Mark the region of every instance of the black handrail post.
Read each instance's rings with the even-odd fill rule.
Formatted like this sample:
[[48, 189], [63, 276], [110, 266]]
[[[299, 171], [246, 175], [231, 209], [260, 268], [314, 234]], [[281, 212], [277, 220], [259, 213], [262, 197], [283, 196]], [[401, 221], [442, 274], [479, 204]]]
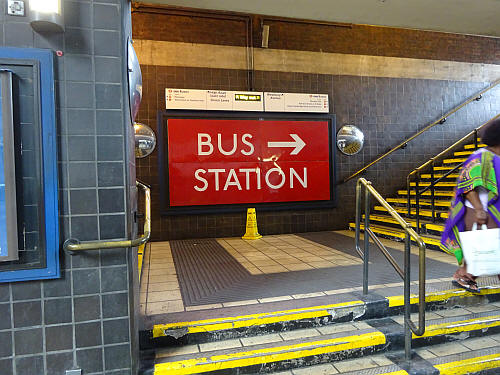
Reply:
[[435, 164], [434, 160], [432, 160], [431, 167], [431, 183], [431, 202], [432, 218], [432, 222], [435, 223], [435, 193], [434, 168]]
[[364, 255], [361, 251], [359, 246], [360, 240], [360, 225], [362, 212], [361, 211], [361, 204], [362, 194], [361, 196], [362, 189], [362, 185], [359, 179], [356, 186], [356, 214], [355, 221], [356, 225], [355, 230], [355, 244], [356, 250], [361, 258], [363, 259]]
[[415, 202], [416, 206], [415, 210], [416, 214], [416, 224], [417, 234], [420, 234], [420, 194], [419, 187], [420, 177], [420, 173], [418, 170], [416, 174], [415, 185]]
[[363, 269], [363, 294], [366, 295], [368, 294], [368, 278], [369, 256], [369, 235], [370, 227], [369, 229], [370, 218], [369, 220], [370, 214], [370, 194], [369, 190], [365, 187], [365, 216], [364, 225], [365, 229], [364, 234], [364, 246]]
[[475, 129], [474, 130], [474, 149], [477, 150], [478, 148], [478, 132], [477, 128]]
[[413, 174], [409, 173], [407, 177], [407, 216], [409, 220], [411, 217], [411, 175]]
[[410, 314], [411, 310], [410, 289], [411, 278], [410, 269], [411, 243], [409, 234], [406, 230], [405, 235], [405, 241], [404, 264], [404, 314], [405, 348], [405, 358], [407, 361], [411, 360], [412, 355], [411, 350], [412, 331], [410, 327]]

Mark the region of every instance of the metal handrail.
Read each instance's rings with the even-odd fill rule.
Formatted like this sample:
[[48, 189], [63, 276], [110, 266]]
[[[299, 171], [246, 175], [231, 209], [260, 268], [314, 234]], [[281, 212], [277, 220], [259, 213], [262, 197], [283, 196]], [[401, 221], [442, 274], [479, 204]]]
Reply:
[[[461, 138], [450, 146], [415, 169], [407, 175], [407, 209], [408, 217], [411, 217], [411, 183], [415, 178], [415, 213], [417, 233], [420, 233], [420, 226], [419, 207], [420, 196], [427, 191], [431, 189], [431, 199], [432, 221], [435, 222], [435, 196], [434, 192], [436, 184], [440, 182], [449, 175], [457, 171], [463, 164], [462, 162], [456, 166], [439, 178], [435, 179], [434, 174], [434, 167], [436, 162], [445, 157], [454, 149], [459, 146], [468, 141], [470, 137], [474, 137], [473, 141], [476, 149], [478, 148], [478, 134], [481, 129], [490, 122], [500, 118], [500, 113], [499, 113]], [[430, 185], [421, 190], [419, 189], [420, 175], [422, 172], [430, 167], [431, 180]]]
[[144, 232], [142, 236], [131, 240], [126, 240], [96, 241], [80, 243], [80, 241], [76, 239], [69, 239], [64, 242], [63, 249], [73, 255], [75, 252], [91, 250], [109, 249], [113, 248], [128, 247], [136, 247], [145, 243], [150, 239], [151, 233], [151, 199], [150, 188], [146, 185], [136, 180], [136, 185], [144, 191], [145, 195], [145, 213]]
[[370, 167], [391, 154], [397, 150], [405, 147], [408, 143], [422, 134], [428, 130], [439, 124], [443, 124], [447, 119], [448, 117], [457, 112], [462, 108], [474, 101], [478, 101], [482, 99], [482, 95], [495, 87], [500, 83], [500, 78], [492, 84], [464, 102], [451, 110], [437, 120], [428, 125], [418, 132], [412, 136], [408, 138], [396, 146], [353, 174], [343, 180], [344, 183], [350, 180], [358, 175], [363, 172]]
[[[426, 265], [425, 259], [426, 247], [424, 242], [420, 236], [412, 229], [410, 224], [405, 221], [373, 187], [370, 181], [363, 178], [359, 178], [356, 187], [356, 216], [355, 239], [355, 247], [363, 262], [363, 294], [368, 294], [369, 237], [371, 237], [375, 244], [404, 281], [404, 314], [405, 344], [405, 356], [406, 360], [411, 360], [411, 348], [412, 332], [419, 337], [425, 333], [425, 315], [426, 303], [425, 299]], [[377, 201], [381, 204], [405, 231], [404, 271], [400, 268], [396, 261], [370, 228], [370, 195], [374, 196]], [[411, 238], [415, 241], [419, 248], [419, 310], [418, 329], [412, 321], [410, 317], [411, 308], [410, 289], [410, 274]], [[360, 246], [360, 233], [362, 190], [363, 186], [365, 190], [364, 242], [364, 252]]]

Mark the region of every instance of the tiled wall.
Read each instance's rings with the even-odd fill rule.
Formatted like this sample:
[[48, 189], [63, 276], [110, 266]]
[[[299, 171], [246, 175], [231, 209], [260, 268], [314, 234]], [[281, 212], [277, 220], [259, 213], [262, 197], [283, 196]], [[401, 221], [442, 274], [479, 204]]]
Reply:
[[[6, 0], [0, 2], [0, 44], [7, 46], [46, 48], [63, 51], [63, 57], [56, 57], [56, 103], [60, 196], [60, 224], [61, 242], [70, 237], [86, 240], [125, 238], [133, 229], [128, 220], [129, 154], [126, 150], [127, 126], [126, 72], [124, 55], [127, 18], [129, 3], [125, 0], [63, 0], [66, 30], [63, 34], [41, 35], [33, 32], [26, 18], [6, 16]], [[115, 249], [111, 251], [88, 252], [73, 256], [61, 253], [62, 278], [55, 280], [0, 284], [0, 374], [5, 375], [63, 375], [67, 369], [82, 368], [84, 374], [131, 374], [133, 366], [131, 320], [133, 316], [129, 284], [131, 280], [130, 249]]]
[[[255, 90], [285, 92], [311, 92], [329, 94], [333, 111], [337, 118], [337, 128], [347, 123], [354, 124], [362, 129], [367, 139], [362, 153], [348, 157], [336, 151], [337, 175], [339, 180], [343, 179], [460, 103], [489, 84], [485, 82], [468, 82], [395, 78], [385, 78], [256, 71], [255, 76]], [[483, 122], [500, 112], [500, 88], [485, 95], [482, 101], [474, 102], [440, 126], [433, 129], [409, 145], [370, 169], [366, 176], [383, 195], [394, 194], [397, 189], [405, 186], [407, 173]], [[246, 72], [241, 70], [143, 66], [145, 95], [138, 120], [146, 123], [156, 129], [157, 111], [164, 108], [164, 91], [165, 87], [234, 90], [246, 89]], [[261, 234], [268, 234], [339, 229], [346, 229], [354, 214], [354, 181], [338, 185], [337, 194], [339, 204], [336, 209], [269, 212], [258, 212], [258, 226]], [[246, 213], [232, 214], [160, 216], [158, 206], [153, 205], [153, 238], [157, 240], [181, 238], [239, 236], [244, 233]], [[139, 178], [151, 184], [153, 201], [159, 200], [158, 155], [156, 150], [152, 155], [138, 162], [137, 174]]]
[[[133, 36], [138, 42], [139, 60], [143, 59], [145, 96], [138, 119], [156, 129], [157, 111], [165, 109], [164, 92], [165, 87], [206, 89], [320, 93], [329, 94], [333, 112], [337, 117], [337, 128], [347, 123], [360, 127], [366, 135], [366, 147], [356, 156], [347, 157], [336, 151], [337, 175], [340, 181], [400, 142], [500, 77], [500, 41], [496, 38], [362, 25], [317, 24], [313, 22], [286, 20], [260, 15], [174, 8], [166, 6], [135, 4], [133, 18]], [[500, 111], [500, 89], [496, 88], [481, 101], [473, 103], [446, 122], [370, 169], [366, 176], [383, 195], [388, 195], [405, 186], [407, 173]], [[338, 205], [336, 209], [268, 212], [257, 212], [259, 231], [264, 234], [346, 229], [354, 214], [354, 182], [337, 186]], [[245, 228], [245, 212], [231, 214], [160, 216], [158, 205], [153, 205], [153, 239], [158, 240], [199, 237], [242, 236]], [[151, 184], [153, 200], [159, 200], [159, 181], [158, 156], [156, 150], [151, 156], [138, 162], [137, 176]], [[271, 26], [268, 48], [261, 48], [263, 24]], [[253, 72], [249, 60], [250, 53], [253, 58]], [[247, 45], [253, 46], [253, 51], [246, 49]]]

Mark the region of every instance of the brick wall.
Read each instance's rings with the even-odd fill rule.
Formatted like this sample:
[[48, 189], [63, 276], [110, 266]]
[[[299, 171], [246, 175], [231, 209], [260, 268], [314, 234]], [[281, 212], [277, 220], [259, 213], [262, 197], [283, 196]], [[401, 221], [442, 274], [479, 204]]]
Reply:
[[292, 19], [280, 19], [258, 15], [215, 12], [210, 12], [203, 10], [185, 10], [174, 8], [137, 5], [133, 14], [133, 34], [136, 39], [158, 40], [191, 43], [200, 43], [235, 46], [246, 46], [249, 41], [252, 46], [260, 49], [262, 42], [261, 24], [269, 25], [269, 48], [302, 51], [317, 51], [348, 54], [385, 56], [495, 64], [500, 64], [500, 38], [487, 37], [376, 26], [326, 23], [318, 23], [296, 22]]

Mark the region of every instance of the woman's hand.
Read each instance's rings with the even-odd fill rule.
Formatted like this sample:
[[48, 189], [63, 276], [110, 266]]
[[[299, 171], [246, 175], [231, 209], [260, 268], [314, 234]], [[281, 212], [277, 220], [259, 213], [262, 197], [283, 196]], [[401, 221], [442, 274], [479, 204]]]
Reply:
[[488, 213], [486, 212], [482, 209], [475, 209], [476, 223], [477, 221], [478, 225], [486, 224], [488, 217]]

